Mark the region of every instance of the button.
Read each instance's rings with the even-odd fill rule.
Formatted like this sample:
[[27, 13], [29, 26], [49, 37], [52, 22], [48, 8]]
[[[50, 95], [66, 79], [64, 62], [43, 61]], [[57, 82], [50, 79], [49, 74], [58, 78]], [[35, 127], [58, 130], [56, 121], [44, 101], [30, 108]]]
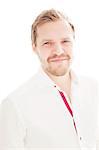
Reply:
[[56, 85], [53, 86], [56, 87]]
[[80, 137], [80, 140], [82, 140], [82, 137]]

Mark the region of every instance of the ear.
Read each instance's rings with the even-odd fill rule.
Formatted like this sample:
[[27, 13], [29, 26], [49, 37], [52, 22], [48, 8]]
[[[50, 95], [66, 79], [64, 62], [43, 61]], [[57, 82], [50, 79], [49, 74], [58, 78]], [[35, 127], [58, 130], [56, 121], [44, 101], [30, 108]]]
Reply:
[[37, 49], [36, 51], [36, 47], [34, 43], [32, 43], [32, 48], [34, 53], [35, 52], [36, 54]]

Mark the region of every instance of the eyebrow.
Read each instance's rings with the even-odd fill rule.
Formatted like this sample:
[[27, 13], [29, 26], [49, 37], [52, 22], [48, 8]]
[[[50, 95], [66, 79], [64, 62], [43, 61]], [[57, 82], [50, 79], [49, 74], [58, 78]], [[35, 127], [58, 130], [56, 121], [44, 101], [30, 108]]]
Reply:
[[54, 41], [50, 39], [44, 39], [40, 42], [42, 43], [48, 41]]
[[[55, 40], [51, 39], [44, 39], [40, 42], [42, 43], [48, 41], [52, 42], [53, 41]], [[69, 37], [65, 37], [65, 38], [60, 39], [62, 40], [68, 40], [72, 38]]]
[[62, 38], [62, 40], [70, 40], [72, 38], [70, 37], [65, 37], [67, 38]]

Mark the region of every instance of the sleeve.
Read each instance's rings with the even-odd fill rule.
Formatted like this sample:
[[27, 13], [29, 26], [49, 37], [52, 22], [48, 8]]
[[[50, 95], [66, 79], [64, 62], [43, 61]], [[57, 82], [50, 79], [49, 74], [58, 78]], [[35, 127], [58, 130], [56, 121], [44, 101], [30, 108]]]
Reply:
[[17, 111], [16, 110], [13, 103], [9, 100], [7, 99], [3, 101], [0, 106], [0, 150], [23, 150], [24, 148], [24, 142], [25, 130], [22, 124], [22, 122]]

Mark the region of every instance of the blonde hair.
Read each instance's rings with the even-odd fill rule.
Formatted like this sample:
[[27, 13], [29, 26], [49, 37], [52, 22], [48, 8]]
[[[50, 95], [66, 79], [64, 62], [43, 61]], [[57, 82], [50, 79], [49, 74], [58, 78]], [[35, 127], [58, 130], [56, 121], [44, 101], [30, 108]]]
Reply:
[[70, 22], [69, 18], [59, 11], [58, 11], [54, 9], [49, 9], [51, 10], [46, 10], [40, 13], [35, 20], [32, 25], [31, 30], [31, 36], [32, 44], [35, 44], [36, 47], [37, 32], [37, 27], [45, 23], [50, 22], [54, 22], [61, 19], [65, 19], [71, 27], [74, 33], [75, 33], [74, 25]]

